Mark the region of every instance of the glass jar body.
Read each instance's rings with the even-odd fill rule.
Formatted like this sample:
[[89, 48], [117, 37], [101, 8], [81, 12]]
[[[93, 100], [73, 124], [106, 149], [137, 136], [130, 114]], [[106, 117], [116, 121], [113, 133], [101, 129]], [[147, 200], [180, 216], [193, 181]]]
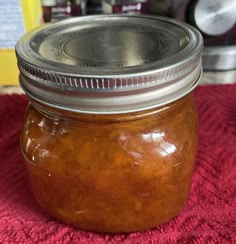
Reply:
[[25, 119], [24, 127], [22, 131], [21, 142], [22, 151], [25, 158], [33, 193], [39, 205], [51, 215], [63, 221], [77, 226], [82, 229], [103, 232], [130, 232], [150, 228], [165, 222], [177, 215], [186, 202], [189, 192], [195, 157], [197, 141], [197, 117], [192, 94], [188, 95], [170, 104], [150, 110], [132, 113], [112, 115], [101, 115], [83, 114], [54, 109], [32, 101], [28, 108]]

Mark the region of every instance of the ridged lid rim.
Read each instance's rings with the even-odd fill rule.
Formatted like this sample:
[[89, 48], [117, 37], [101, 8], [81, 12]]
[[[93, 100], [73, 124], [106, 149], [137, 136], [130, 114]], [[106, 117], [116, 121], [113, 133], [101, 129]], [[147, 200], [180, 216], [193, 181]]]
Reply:
[[[93, 16], [93, 21], [103, 18], [104, 21], [114, 18], [127, 18], [127, 22], [131, 18], [152, 19], [170, 23], [184, 30], [189, 37], [189, 43], [185, 48], [171, 58], [165, 58], [156, 62], [149, 63], [136, 67], [129, 67], [117, 68], [114, 70], [107, 68], [99, 69], [88, 67], [77, 67], [59, 63], [52, 62], [41, 57], [37, 54], [33, 52], [29, 45], [31, 39], [35, 34], [47, 30], [50, 34], [50, 29], [55, 29], [59, 26], [66, 24], [77, 22], [81, 22], [91, 17], [81, 17], [46, 25], [24, 35], [18, 42], [16, 46], [16, 54], [18, 59], [18, 63], [20, 71], [31, 78], [44, 82], [63, 84], [61, 85], [77, 88], [101, 88], [99, 89], [122, 87], [133, 85], [145, 82], [156, 82], [158, 83], [167, 82], [174, 79], [177, 79], [187, 74], [196, 67], [200, 61], [202, 52], [202, 38], [200, 34], [197, 30], [190, 26], [170, 18], [141, 15], [142, 16], [136, 15], [131, 16], [123, 15], [108, 15], [104, 16]], [[131, 80], [130, 81], [127, 86], [127, 79]]]

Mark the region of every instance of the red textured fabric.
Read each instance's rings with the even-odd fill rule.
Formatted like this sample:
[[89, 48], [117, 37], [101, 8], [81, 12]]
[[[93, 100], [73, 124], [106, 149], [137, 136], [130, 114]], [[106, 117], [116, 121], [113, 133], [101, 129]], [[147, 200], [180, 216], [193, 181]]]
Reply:
[[192, 185], [189, 199], [184, 209], [178, 216], [168, 223], [150, 230], [136, 233], [116, 235], [108, 235], [82, 231], [59, 222], [45, 214], [36, 204], [29, 189], [26, 172], [19, 146], [19, 137], [27, 102], [27, 97], [18, 95], [0, 95], [0, 223], [0, 243], [121, 243], [180, 243], [193, 244], [217, 243], [221, 244], [236, 243], [236, 84], [232, 85], [216, 85], [199, 87], [194, 91], [199, 115], [200, 135], [199, 146], [194, 174], [192, 180]]

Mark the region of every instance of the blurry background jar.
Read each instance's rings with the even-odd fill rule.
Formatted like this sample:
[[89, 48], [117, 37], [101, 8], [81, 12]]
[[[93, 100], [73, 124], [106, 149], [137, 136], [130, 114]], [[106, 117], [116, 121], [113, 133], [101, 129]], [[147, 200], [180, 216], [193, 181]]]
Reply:
[[81, 1], [79, 0], [43, 0], [42, 3], [44, 22], [56, 21], [72, 17], [80, 16], [81, 14]]
[[102, 3], [102, 9], [103, 13], [141, 13], [145, 14], [148, 13], [148, 1], [146, 0], [103, 0]]
[[170, 15], [170, 0], [72, 0], [68, 1], [64, 0], [42, 0], [42, 4], [45, 22], [55, 21], [71, 17], [85, 15], [104, 14], [119, 13], [154, 14], [164, 16]]
[[56, 6], [56, 0], [42, 0], [41, 4], [42, 2], [43, 18], [44, 22], [49, 22], [51, 21], [52, 13], [52, 7]]

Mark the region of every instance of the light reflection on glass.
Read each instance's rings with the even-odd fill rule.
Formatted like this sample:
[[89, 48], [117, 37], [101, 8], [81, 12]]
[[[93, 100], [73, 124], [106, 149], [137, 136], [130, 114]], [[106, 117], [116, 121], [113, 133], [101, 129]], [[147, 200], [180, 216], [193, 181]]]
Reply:
[[170, 143], [166, 142], [164, 140], [161, 142], [160, 149], [158, 149], [159, 153], [164, 157], [169, 155], [175, 152], [176, 150], [176, 146]]
[[145, 141], [150, 143], [153, 142], [157, 141], [161, 141], [162, 137], [163, 138], [165, 134], [164, 132], [152, 132], [154, 133], [143, 134], [142, 136]]
[[45, 126], [45, 119], [43, 119], [37, 124], [40, 128], [44, 128]]
[[160, 154], [164, 157], [169, 155], [175, 152], [176, 150], [176, 146], [173, 144], [169, 143], [164, 140], [165, 133], [163, 132], [152, 132], [154, 133], [143, 134], [142, 136], [145, 142], [149, 143], [158, 142], [160, 143], [158, 147], [154, 150], [159, 154]]

